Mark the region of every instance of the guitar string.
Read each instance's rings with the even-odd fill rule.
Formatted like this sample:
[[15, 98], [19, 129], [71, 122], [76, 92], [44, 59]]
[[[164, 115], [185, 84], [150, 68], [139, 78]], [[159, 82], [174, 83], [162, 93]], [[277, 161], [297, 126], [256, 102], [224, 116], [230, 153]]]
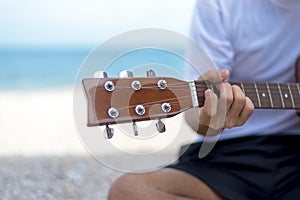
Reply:
[[[181, 101], [179, 102], [174, 102], [170, 105], [181, 105], [187, 102], [190, 102], [190, 100], [187, 96], [186, 99], [179, 100]], [[126, 106], [118, 108], [118, 109], [123, 110], [133, 108], [136, 106], [134, 105], [130, 106]], [[151, 103], [142, 104], [146, 107], [153, 105], [155, 105], [154, 101], [153, 103], [152, 101]], [[279, 107], [279, 105], [275, 106], [272, 107], [274, 108], [282, 108], [281, 103]], [[259, 108], [263, 107], [263, 105], [256, 105], [257, 108]], [[299, 109], [300, 107], [300, 106], [295, 106], [297, 107], [293, 107], [291, 108]], [[158, 101], [157, 101], [156, 103], [161, 103]], [[270, 106], [266, 107], [269, 108], [269, 107]]]
[[[199, 80], [195, 80], [193, 81], [184, 81], [176, 83], [170, 83], [166, 85], [170, 86], [181, 85], [186, 85], [191, 82], [194, 82], [196, 86], [197, 85], [207, 85], [207, 84], [216, 86], [224, 82], [217, 82], [217, 83], [206, 81], [208, 82]], [[278, 83], [269, 82], [270, 83], [253, 82], [227, 82], [231, 84], [231, 85], [235, 85], [244, 84], [245, 86], [250, 85], [250, 86], [254, 84], [260, 85], [264, 85], [269, 84], [271, 86], [275, 86], [276, 88]], [[290, 84], [292, 86], [300, 86], [300, 83], [294, 82], [290, 82], [292, 83], [279, 83], [279, 84], [284, 86], [285, 85]], [[160, 80], [164, 80], [162, 79], [157, 79]]]
[[[159, 101], [147, 103], [141, 104], [142, 105], [146, 107], [148, 106], [155, 105], [161, 103], [169, 102], [173, 100], [179, 100], [179, 98], [174, 98], [172, 99], [168, 99], [164, 101]], [[180, 103], [179, 101], [175, 102], [172, 103], [171, 106], [174, 105], [181, 105], [183, 103], [189, 102], [191, 101], [189, 96], [185, 96], [187, 97], [181, 97], [180, 99]], [[131, 105], [133, 106], [125, 106], [117, 108], [120, 110], [123, 110], [133, 108], [137, 106], [135, 105]]]
[[[189, 90], [189, 86], [185, 86], [181, 87], [168, 87], [168, 89], [179, 90]], [[115, 86], [115, 89], [131, 89], [131, 87], [125, 86]], [[147, 86], [149, 87], [143, 87], [140, 89], [146, 89], [161, 90], [161, 89], [157, 87], [153, 87]], [[205, 90], [210, 88], [211, 87], [203, 86], [196, 86], [196, 89], [203, 89]], [[248, 89], [248, 91], [256, 91], [256, 89], [251, 87], [247, 87], [245, 86], [244, 88], [245, 90]], [[266, 88], [258, 88], [259, 92], [268, 92], [268, 89]], [[273, 92], [278, 91], [278, 88], [274, 88], [270, 87], [270, 90], [274, 90], [270, 92]], [[286, 88], [281, 88], [281, 91], [285, 91], [289, 92], [290, 90], [290, 89]], [[291, 88], [291, 90], [292, 91], [296, 88]]]
[[[256, 89], [255, 88], [245, 87], [244, 86], [244, 90], [248, 90], [244, 92], [244, 93], [248, 95], [256, 95], [257, 93]], [[169, 87], [170, 90], [179, 91], [179, 90], [188, 91], [189, 89], [188, 87], [180, 88], [175, 88]], [[200, 87], [202, 88], [197, 87], [196, 90], [197, 94], [198, 92], [202, 93], [207, 89], [209, 88], [207, 87]], [[258, 87], [259, 93], [264, 93], [269, 96], [269, 91], [266, 89], [263, 90], [259, 88]], [[276, 95], [280, 97], [280, 93], [277, 88], [277, 90], [276, 91], [272, 91], [271, 94], [275, 97]], [[161, 90], [161, 89], [154, 87], [144, 87], [143, 89]], [[288, 89], [281, 89], [282, 92], [286, 94], [288, 94], [290, 93], [290, 90]], [[116, 87], [116, 89], [130, 89], [130, 87], [129, 87], [123, 86], [125, 87]], [[295, 94], [292, 96], [296, 96], [293, 98], [299, 98], [300, 96], [300, 95]], [[294, 92], [291, 89], [291, 91], [293, 94]], [[271, 91], [274, 88], [270, 88]], [[289, 96], [291, 96], [290, 94]]]
[[[182, 102], [181, 98], [182, 99], [186, 99], [183, 101], [192, 101], [192, 99], [191, 95], [185, 95], [187, 96], [183, 96], [178, 98], [168, 98], [170, 99], [161, 100], [153, 102], [142, 104], [146, 106], [155, 104], [164, 103], [170, 101], [178, 100], [178, 102], [180, 101]], [[131, 108], [136, 106], [135, 105], [131, 106], [122, 107], [119, 109], [126, 109]], [[171, 105], [177, 105], [181, 103], [179, 103], [174, 103]]]
[[[191, 99], [190, 95], [186, 95], [188, 96], [184, 96], [177, 98], [171, 98], [163, 100], [156, 101], [143, 104], [142, 105], [146, 106], [146, 107], [150, 105], [154, 105], [156, 104], [163, 103], [171, 101], [178, 100], [177, 102], [174, 102], [170, 105], [179, 105], [183, 103], [185, 103], [189, 101], [190, 103]], [[134, 107], [137, 105], [133, 105], [131, 106], [126, 106], [118, 108], [119, 109], [123, 110], [125, 109], [129, 109]], [[266, 99], [267, 101], [269, 100], [267, 99]]]
[[[172, 88], [175, 88], [175, 86], [180, 87], [191, 87], [186, 83], [167, 84], [167, 86], [169, 89], [171, 85]], [[208, 85], [204, 82], [202, 84], [200, 83], [195, 83], [195, 87], [198, 88], [208, 88]], [[253, 83], [243, 83], [244, 88], [247, 89], [254, 89], [253, 87]], [[257, 83], [258, 89], [260, 90], [264, 89], [267, 90], [266, 85], [265, 83]], [[278, 90], [278, 84], [274, 83], [268, 83], [270, 89], [274, 89]], [[300, 84], [298, 83], [289, 83], [292, 88], [290, 89], [294, 89], [298, 90], [296, 86]], [[161, 89], [156, 86], [145, 86], [141, 88], [152, 89]], [[284, 87], [280, 89], [282, 90], [289, 90], [288, 86], [285, 84], [281, 84], [279, 85]], [[120, 86], [116, 85], [116, 88], [132, 88], [128, 86]], [[240, 86], [241, 83], [232, 83], [232, 85], [235, 85]], [[211, 84], [209, 86], [217, 86], [220, 84]], [[264, 88], [260, 88], [260, 86], [264, 86]], [[284, 85], [285, 86], [287, 87], [285, 89]]]
[[[186, 99], [181, 99], [180, 102], [174, 102], [170, 105], [176, 106], [174, 105], [181, 105], [185, 103], [190, 102], [190, 99], [186, 97]], [[118, 108], [119, 110], [123, 110], [133, 108], [136, 106], [134, 105], [130, 106], [126, 106]], [[147, 109], [148, 106], [155, 105], [157, 103], [157, 104], [161, 102], [156, 101], [158, 102], [155, 103], [154, 102], [143, 104]], [[282, 108], [281, 104], [276, 106], [273, 106], [273, 108]], [[262, 105], [256, 105], [256, 107], [260, 108], [264, 106]], [[296, 109], [300, 108], [300, 106], [296, 106]]]
[[[163, 103], [161, 102], [176, 100], [176, 99], [180, 100], [180, 98], [191, 98], [191, 96], [189, 95], [185, 95], [187, 96], [182, 96], [178, 98], [167, 99], [159, 101], [153, 102], [151, 103]], [[199, 98], [204, 97], [204, 92], [206, 91], [196, 90], [198, 89], [194, 90], [196, 89], [192, 90], [197, 92]], [[257, 95], [257, 93], [254, 89], [253, 91], [247, 91], [246, 94], [247, 95]], [[273, 92], [272, 97], [274, 99], [273, 97], [278, 98], [278, 97], [282, 97], [283, 96], [279, 94], [281, 93], [274, 93]], [[270, 101], [267, 95], [268, 95], [267, 90], [266, 92], [266, 97], [262, 97], [268, 102]], [[256, 96], [255, 96], [254, 100], [256, 101]], [[203, 94], [203, 96], [200, 95]], [[262, 98], [261, 96], [260, 98]]]
[[[289, 83], [275, 83], [269, 82], [271, 83], [252, 82], [228, 82], [233, 85], [237, 85], [244, 84], [245, 86], [250, 85], [250, 86], [254, 84], [260, 85], [264, 86], [268, 84], [271, 86], [273, 86], [277, 87], [278, 84], [283, 85], [283, 86], [289, 84], [292, 86], [295, 86], [300, 85], [300, 83], [295, 82]], [[196, 80], [192, 81], [185, 81], [174, 83], [169, 83], [168, 85], [172, 86], [181, 85], [187, 85], [189, 83], [194, 82], [196, 86], [197, 85], [214, 85], [214, 86], [218, 85], [224, 82], [213, 82], [205, 81]], [[159, 80], [161, 80], [160, 78]]]
[[[158, 101], [144, 104], [146, 106], [153, 104], [156, 104], [168, 101], [177, 100], [183, 99], [186, 98], [185, 102], [186, 101], [190, 101], [191, 98], [190, 95], [186, 95], [188, 96], [181, 96], [183, 97], [169, 99], [163, 100]], [[200, 88], [195, 85], [193, 91], [204, 93], [204, 91], [201, 91], [201, 89], [207, 89], [207, 87], [202, 85], [201, 85], [200, 91], [199, 89]], [[249, 91], [246, 91], [247, 94], [257, 94], [257, 92], [253, 89], [255, 88], [245, 87], [248, 85], [244, 85], [245, 90], [250, 88], [251, 89], [250, 93]], [[282, 97], [282, 95], [276, 93], [274, 94], [271, 95], [277, 97]], [[128, 107], [123, 107], [119, 109], [124, 109], [134, 107], [136, 106], [126, 106]], [[160, 88], [154, 87], [146, 87], [149, 89], [158, 89]], [[280, 91], [285, 91], [289, 92], [291, 90], [285, 89], [284, 89]], [[175, 88], [169, 88], [171, 89], [182, 90], [184, 89], [181, 89]], [[177, 105], [181, 103], [173, 103], [173, 105]], [[270, 100], [266, 98], [265, 100], [268, 101]], [[268, 94], [267, 90], [266, 92], [265, 90], [266, 94]], [[181, 85], [179, 84], [173, 84], [176, 85]], [[270, 84], [270, 86], [275, 86]], [[184, 91], [185, 90], [187, 89], [185, 87]], [[172, 87], [172, 84], [168, 84], [171, 85]], [[184, 84], [185, 86], [187, 85], [185, 84]], [[129, 88], [131, 87], [126, 87]], [[277, 87], [276, 89], [278, 89]]]

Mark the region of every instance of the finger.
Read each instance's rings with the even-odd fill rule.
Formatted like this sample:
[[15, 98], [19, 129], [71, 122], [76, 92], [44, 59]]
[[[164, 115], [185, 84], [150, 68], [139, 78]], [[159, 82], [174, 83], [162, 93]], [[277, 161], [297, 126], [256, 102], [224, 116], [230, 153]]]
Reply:
[[224, 83], [220, 85], [220, 96], [218, 108], [219, 108], [218, 112], [222, 111], [223, 112], [228, 112], [229, 108], [230, 108], [233, 101], [233, 93], [231, 85], [228, 83]]
[[220, 93], [219, 97], [217, 101], [217, 113], [213, 117], [211, 120], [210, 126], [215, 129], [224, 128], [225, 121], [226, 117], [227, 111], [230, 107], [233, 99], [232, 94], [231, 87], [229, 83], [224, 83], [219, 86]]
[[229, 70], [225, 69], [215, 70], [217, 69], [213, 69], [209, 70], [199, 77], [199, 78], [197, 79], [202, 81], [207, 80], [212, 82], [216, 82], [223, 81], [229, 78], [230, 74]]
[[209, 89], [205, 91], [205, 101], [203, 106], [201, 110], [200, 117], [199, 122], [200, 120], [200, 124], [207, 125], [209, 125], [212, 117], [217, 114], [217, 105], [218, 99], [217, 95], [212, 92], [213, 91]]
[[236, 126], [240, 126], [244, 125], [246, 121], [247, 121], [254, 111], [254, 105], [250, 98], [246, 97], [246, 102], [244, 107], [240, 114], [240, 116], [237, 121], [236, 124]]
[[231, 88], [233, 96], [233, 100], [231, 105], [227, 113], [225, 124], [226, 129], [227, 128], [231, 128], [235, 126], [240, 117], [240, 115], [245, 106], [246, 102], [246, 98], [245, 95], [240, 88], [240, 87], [234, 85]]
[[210, 69], [212, 70], [209, 70], [203, 74], [198, 78], [198, 80], [203, 81], [208, 81], [216, 83], [219, 82], [223, 81], [229, 78], [230, 74], [228, 70], [224, 69], [218, 70], [214, 69]]
[[205, 101], [200, 113], [198, 129], [197, 132], [205, 136], [206, 136], [211, 125], [211, 121], [214, 115], [216, 115], [217, 107], [217, 103], [218, 99], [217, 95], [213, 93], [210, 89], [209, 89], [205, 91]]
[[224, 81], [230, 77], [230, 73], [229, 70], [225, 69], [220, 69], [219, 72], [222, 80]]

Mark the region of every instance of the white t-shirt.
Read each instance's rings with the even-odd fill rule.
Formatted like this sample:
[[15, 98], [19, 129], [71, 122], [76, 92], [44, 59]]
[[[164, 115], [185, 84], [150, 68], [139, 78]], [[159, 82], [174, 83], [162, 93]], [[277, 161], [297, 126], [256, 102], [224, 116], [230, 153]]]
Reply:
[[[205, 49], [219, 68], [226, 68], [230, 70], [231, 74], [229, 81], [236, 82], [295, 82], [295, 65], [297, 57], [300, 55], [300, 0], [261, 0], [257, 1], [249, 0], [198, 0], [195, 8], [195, 12], [192, 23], [191, 37]], [[272, 134], [300, 134], [300, 117], [297, 116], [294, 110], [273, 110], [257, 109], [244, 126], [224, 130], [221, 139], [251, 135]], [[188, 68], [187, 73], [188, 79], [195, 80], [198, 76], [198, 72]]]

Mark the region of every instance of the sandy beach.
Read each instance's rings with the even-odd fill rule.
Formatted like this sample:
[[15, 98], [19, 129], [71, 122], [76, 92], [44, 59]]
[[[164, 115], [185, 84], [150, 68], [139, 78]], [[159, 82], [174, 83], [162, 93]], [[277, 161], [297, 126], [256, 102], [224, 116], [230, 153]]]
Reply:
[[[1, 199], [106, 199], [109, 186], [123, 172], [104, 165], [90, 155], [82, 144], [74, 122], [73, 111], [73, 87], [66, 87], [66, 88], [25, 91], [0, 91], [0, 98], [0, 188]], [[176, 125], [185, 126], [182, 122], [181, 115], [167, 122], [167, 132], [159, 144], [161, 144], [173, 137], [170, 133], [178, 131], [174, 129]], [[160, 158], [168, 157], [177, 158], [175, 153], [181, 146], [177, 144], [172, 146], [172, 151], [160, 156]], [[120, 135], [112, 143], [123, 145], [122, 148], [129, 148], [133, 146], [124, 140], [120, 143], [117, 143], [124, 137]], [[156, 143], [147, 146], [148, 150], [155, 149], [160, 146]], [[118, 155], [108, 152], [102, 154], [111, 154], [108, 156], [118, 159]], [[186, 143], [190, 137], [186, 137], [186, 141], [180, 140], [182, 144]], [[117, 136], [119, 131], [117, 126], [116, 130]], [[139, 129], [143, 132], [143, 127]], [[126, 156], [122, 161], [126, 161]]]
[[1, 199], [106, 199], [107, 190], [112, 181], [121, 173], [103, 166], [88, 154], [81, 144], [75, 129], [73, 117], [72, 104], [73, 91], [71, 87], [70, 88], [56, 89], [40, 91], [9, 91], [0, 93], [0, 181], [0, 191]]

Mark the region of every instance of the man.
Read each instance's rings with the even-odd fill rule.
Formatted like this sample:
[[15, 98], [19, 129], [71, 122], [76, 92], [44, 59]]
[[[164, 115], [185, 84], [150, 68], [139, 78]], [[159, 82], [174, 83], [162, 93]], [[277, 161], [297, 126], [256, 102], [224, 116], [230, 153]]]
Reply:
[[[180, 199], [184, 200], [193, 199], [300, 199], [300, 119], [294, 110], [255, 110], [253, 114], [253, 103], [244, 94], [240, 88], [225, 82], [220, 86], [221, 93], [219, 98], [210, 89], [205, 92], [205, 105], [197, 111], [192, 111], [186, 116], [191, 127], [200, 134], [205, 135], [209, 132], [219, 133], [224, 128], [219, 141], [210, 153], [201, 159], [197, 156], [201, 143], [192, 145], [180, 159], [179, 163], [158, 171], [144, 174], [128, 174], [117, 180], [110, 190], [109, 199]], [[224, 80], [250, 82], [295, 82], [295, 63], [300, 52], [300, 1], [294, 0], [262, 0], [258, 1], [248, 0], [197, 0], [192, 26], [192, 36], [210, 55], [221, 70], [217, 72], [211, 71], [204, 76], [211, 80], [218, 76]], [[219, 110], [225, 108], [226, 115], [222, 123], [216, 125], [210, 121], [217, 115]], [[189, 79], [195, 79], [197, 71], [189, 69]], [[226, 102], [221, 106], [219, 102]], [[197, 112], [201, 114], [195, 118]]]

